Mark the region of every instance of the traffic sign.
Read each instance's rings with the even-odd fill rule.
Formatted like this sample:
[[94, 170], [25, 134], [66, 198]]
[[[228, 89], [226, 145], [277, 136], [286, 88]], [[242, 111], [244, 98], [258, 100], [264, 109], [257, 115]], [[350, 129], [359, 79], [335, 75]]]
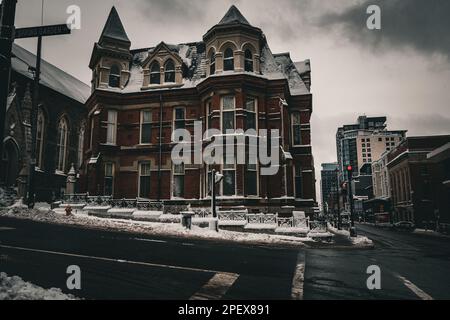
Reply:
[[35, 27], [22, 28], [16, 29], [15, 34], [15, 39], [31, 38], [35, 37], [50, 36], [67, 34], [71, 34], [71, 29], [65, 24], [61, 24], [57, 25], [51, 25]]

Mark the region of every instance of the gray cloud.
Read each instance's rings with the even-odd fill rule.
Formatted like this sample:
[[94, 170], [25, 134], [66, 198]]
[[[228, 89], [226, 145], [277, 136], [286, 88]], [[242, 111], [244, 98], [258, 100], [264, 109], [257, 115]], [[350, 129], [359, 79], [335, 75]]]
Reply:
[[[320, 26], [331, 27], [338, 26], [348, 39], [373, 48], [385, 50], [390, 49], [412, 48], [424, 54], [438, 54], [443, 55], [450, 59], [450, 20], [448, 16], [450, 12], [450, 0], [430, 0], [426, 1], [420, 0], [365, 0], [338, 13], [329, 13], [322, 16], [318, 22]], [[382, 31], [371, 31], [366, 28], [366, 23], [368, 16], [366, 12], [367, 7], [373, 4], [379, 5], [382, 13]]]

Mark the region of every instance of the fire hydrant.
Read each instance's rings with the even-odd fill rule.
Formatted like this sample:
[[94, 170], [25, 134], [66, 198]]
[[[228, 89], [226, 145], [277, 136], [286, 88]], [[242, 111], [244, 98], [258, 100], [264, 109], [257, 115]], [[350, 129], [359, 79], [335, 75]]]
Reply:
[[66, 216], [71, 216], [72, 214], [72, 207], [69, 205], [68, 205], [65, 210], [66, 214]]

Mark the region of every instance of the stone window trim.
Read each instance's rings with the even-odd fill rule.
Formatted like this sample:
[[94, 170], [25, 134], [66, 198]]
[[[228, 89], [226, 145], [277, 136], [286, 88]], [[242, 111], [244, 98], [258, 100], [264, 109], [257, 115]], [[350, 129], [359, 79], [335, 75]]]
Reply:
[[58, 120], [57, 139], [56, 143], [57, 147], [56, 154], [56, 168], [55, 172], [58, 174], [65, 174], [67, 162], [68, 147], [69, 133], [69, 123], [65, 114]]

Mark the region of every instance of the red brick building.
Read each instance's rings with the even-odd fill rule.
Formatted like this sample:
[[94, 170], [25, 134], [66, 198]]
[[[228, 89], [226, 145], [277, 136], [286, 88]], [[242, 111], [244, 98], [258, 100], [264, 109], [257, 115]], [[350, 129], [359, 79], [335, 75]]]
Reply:
[[[92, 96], [87, 100], [89, 130], [86, 130], [84, 167], [81, 184], [92, 195], [112, 195], [115, 199], [140, 197], [155, 200], [163, 200], [166, 204], [189, 203], [194, 206], [208, 206], [208, 173], [213, 168], [224, 174], [224, 181], [219, 187], [219, 206], [228, 207], [245, 206], [251, 211], [291, 213], [294, 208], [312, 214], [316, 201], [314, 166], [312, 153], [310, 120], [312, 111], [311, 72], [309, 60], [294, 63], [288, 53], [272, 54], [262, 30], [251, 25], [233, 5], [221, 21], [205, 33], [203, 41], [174, 45], [162, 42], [155, 47], [130, 50], [131, 44], [116, 10], [112, 9], [98, 43], [95, 43], [90, 64], [92, 71]], [[172, 165], [171, 151], [175, 145], [172, 140], [172, 130], [183, 128], [193, 133], [195, 121], [201, 121], [203, 131], [213, 128], [223, 132], [227, 129], [278, 129], [280, 133], [280, 155], [283, 160], [274, 176], [261, 175], [261, 165]]]
[[[436, 221], [448, 219], [448, 212], [444, 212], [448, 209], [448, 198], [444, 195], [449, 193], [444, 184], [448, 175], [445, 171], [444, 157], [441, 159], [436, 151], [450, 142], [450, 135], [442, 136], [410, 137], [406, 139], [395, 149], [387, 155], [389, 173], [392, 198], [392, 203], [394, 210], [394, 222], [401, 221], [410, 221], [415, 223], [419, 227], [426, 227], [435, 226]], [[439, 215], [442, 219], [438, 219]]]

